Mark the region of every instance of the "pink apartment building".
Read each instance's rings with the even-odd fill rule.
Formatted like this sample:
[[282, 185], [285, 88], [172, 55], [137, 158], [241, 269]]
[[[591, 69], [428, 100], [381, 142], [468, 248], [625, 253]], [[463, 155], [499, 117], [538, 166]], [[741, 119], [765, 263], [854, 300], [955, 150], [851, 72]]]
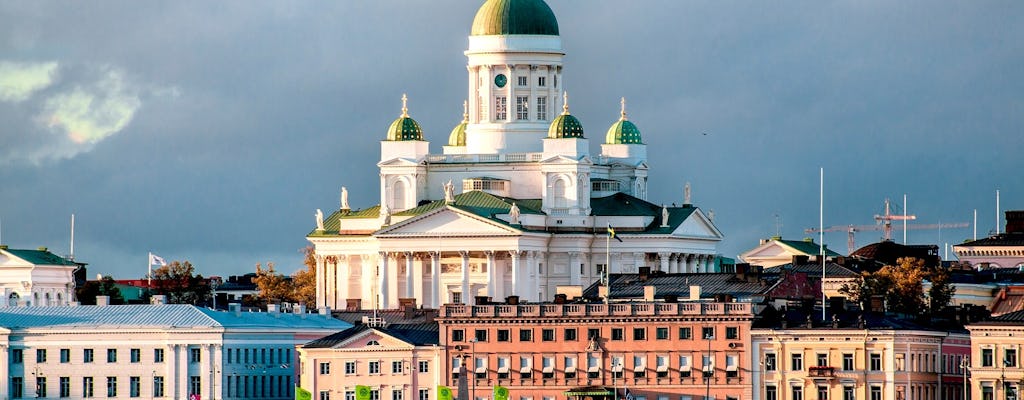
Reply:
[[749, 333], [754, 316], [751, 303], [630, 301], [621, 303], [498, 305], [446, 305], [441, 308], [439, 318], [439, 338], [445, 354], [442, 360], [442, 383], [456, 390], [460, 374], [467, 374], [471, 399], [488, 399], [495, 385], [508, 387], [511, 400], [598, 399], [625, 398], [627, 393], [637, 400], [701, 399], [707, 394], [716, 399], [749, 399], [751, 395]]

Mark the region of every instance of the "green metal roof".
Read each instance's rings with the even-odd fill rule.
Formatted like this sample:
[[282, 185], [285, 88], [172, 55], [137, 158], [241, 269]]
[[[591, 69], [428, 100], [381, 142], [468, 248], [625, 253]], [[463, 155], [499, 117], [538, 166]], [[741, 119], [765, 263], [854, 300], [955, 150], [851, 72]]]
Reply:
[[[820, 251], [819, 245], [812, 240], [805, 240], [801, 241], [793, 240], [787, 240], [777, 239], [777, 241], [796, 250], [809, 255], [817, 255]], [[826, 244], [825, 249], [826, 256], [842, 256], [842, 255], [831, 250], [829, 250]]]
[[44, 248], [41, 248], [37, 250], [13, 249], [6, 249], [7, 252], [34, 265], [55, 265], [76, 266], [78, 264], [50, 252]]
[[582, 125], [577, 118], [566, 112], [561, 114], [553, 120], [549, 128], [548, 137], [552, 139], [571, 138], [584, 138], [584, 133]]
[[542, 0], [487, 0], [479, 9], [474, 19], [470, 35], [476, 36], [495, 35], [559, 35], [557, 19], [549, 6]]
[[410, 117], [406, 116], [403, 116], [396, 119], [390, 126], [386, 135], [388, 141], [423, 141], [423, 136], [422, 129], [418, 123]]
[[606, 136], [605, 144], [642, 144], [640, 131], [632, 122], [624, 118], [622, 118], [612, 125], [608, 130]]

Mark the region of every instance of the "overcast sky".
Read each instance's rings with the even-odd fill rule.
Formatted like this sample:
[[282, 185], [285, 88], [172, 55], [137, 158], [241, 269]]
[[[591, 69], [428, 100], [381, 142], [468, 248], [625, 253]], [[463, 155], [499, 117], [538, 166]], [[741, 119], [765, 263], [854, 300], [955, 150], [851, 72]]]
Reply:
[[[400, 110], [401, 93], [408, 93], [410, 110], [436, 154], [461, 115], [467, 91], [464, 48], [479, 1], [104, 1], [100, 2], [0, 1], [0, 241], [15, 248], [49, 247], [59, 254], [68, 253], [70, 214], [76, 214], [75, 258], [90, 264], [90, 275], [110, 274], [122, 279], [143, 277], [149, 251], [171, 260], [191, 260], [205, 276], [252, 272], [255, 263], [274, 262], [283, 273], [298, 270], [315, 209], [334, 210], [341, 185], [348, 186], [353, 208], [377, 204], [379, 142]], [[825, 168], [825, 225], [872, 224], [886, 197], [908, 202], [919, 223], [970, 222], [977, 208], [979, 236], [996, 228], [996, 189], [1002, 191], [1002, 209], [1024, 209], [1024, 23], [1024, 1], [678, 1], [548, 0], [558, 19], [565, 50], [565, 85], [595, 153], [609, 125], [618, 118], [619, 97], [626, 96], [630, 115], [649, 146], [650, 202], [682, 203], [684, 182], [692, 183], [694, 203], [713, 214], [726, 238], [719, 251], [733, 257], [779, 231], [787, 238], [802, 239], [806, 228], [818, 225], [818, 172]], [[971, 236], [972, 228], [909, 232], [911, 243], [953, 244]], [[845, 253], [846, 233], [825, 236], [830, 247]], [[861, 232], [857, 246], [878, 240], [880, 232]]]

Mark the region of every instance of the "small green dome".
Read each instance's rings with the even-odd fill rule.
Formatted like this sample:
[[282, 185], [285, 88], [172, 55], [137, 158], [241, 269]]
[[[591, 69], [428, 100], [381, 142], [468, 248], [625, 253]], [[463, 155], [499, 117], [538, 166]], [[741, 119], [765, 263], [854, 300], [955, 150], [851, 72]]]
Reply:
[[502, 35], [559, 35], [557, 19], [549, 6], [542, 0], [487, 0], [479, 9], [474, 19], [471, 31], [471, 36]]
[[403, 94], [402, 100], [403, 104], [401, 116], [394, 120], [388, 129], [386, 139], [388, 141], [423, 141], [423, 134], [420, 125], [408, 115], [407, 102], [407, 96]]
[[621, 114], [620, 119], [611, 126], [607, 131], [605, 144], [642, 144], [641, 135], [639, 129], [632, 122], [627, 119], [625, 104], [627, 104], [624, 97], [620, 100], [621, 108]]
[[642, 144], [640, 131], [638, 129], [631, 121], [624, 119], [620, 119], [611, 126], [607, 132], [606, 137], [606, 144]]
[[555, 118], [549, 127], [548, 138], [554, 139], [569, 138], [584, 138], [584, 133], [582, 125], [577, 118], [567, 113], [563, 113]]
[[466, 146], [466, 128], [469, 122], [463, 121], [452, 130], [449, 136], [448, 142], [448, 146], [459, 146], [463, 147]]

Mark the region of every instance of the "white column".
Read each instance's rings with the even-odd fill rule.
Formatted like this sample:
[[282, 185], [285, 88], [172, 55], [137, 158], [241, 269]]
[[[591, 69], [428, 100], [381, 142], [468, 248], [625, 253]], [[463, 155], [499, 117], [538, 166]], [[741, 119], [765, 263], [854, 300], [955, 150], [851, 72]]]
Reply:
[[337, 279], [335, 283], [337, 290], [337, 294], [335, 304], [332, 308], [335, 309], [347, 309], [347, 299], [349, 296], [349, 285], [351, 274], [351, 270], [348, 257], [344, 255], [339, 255], [336, 269], [337, 273]]
[[440, 252], [430, 252], [431, 261], [432, 287], [433, 287], [431, 297], [433, 307], [438, 309], [441, 305], [442, 299], [441, 295], [444, 293], [444, 288], [442, 285], [440, 277]]
[[705, 271], [708, 272], [713, 272], [714, 264], [714, 260], [715, 256], [713, 255], [706, 255], [705, 258], [706, 264]]
[[469, 84], [468, 86], [469, 94], [467, 99], [469, 116], [469, 121], [472, 123], [478, 123], [478, 102], [480, 82], [479, 77], [479, 67], [475, 66], [467, 66]]
[[324, 257], [320, 255], [315, 255], [316, 271], [315, 269], [316, 285], [316, 307], [318, 308], [326, 302], [326, 297], [324, 291], [324, 279], [325, 273], [323, 265], [324, 265]]
[[175, 353], [176, 373], [177, 381], [175, 385], [176, 398], [187, 398], [188, 394], [188, 353], [189, 351], [187, 345], [177, 345]]
[[[10, 372], [9, 371], [9, 364], [8, 360], [10, 360], [9, 349], [8, 345], [0, 345], [0, 360], [4, 360], [0, 364], [0, 376], [5, 378], [0, 378], [0, 393], [9, 393], [9, 388], [8, 388]], [[4, 297], [0, 302], [6, 303], [8, 298]], [[59, 380], [57, 382], [59, 386]]]
[[536, 295], [535, 283], [536, 267], [534, 253], [536, 253], [532, 251], [525, 252], [526, 260], [526, 264], [523, 273], [524, 283], [523, 281], [522, 289], [520, 294], [523, 300], [531, 301], [535, 301]]
[[518, 250], [513, 250], [508, 252], [511, 258], [511, 266], [512, 270], [511, 279], [511, 291], [510, 295], [522, 295], [522, 288], [518, 286], [522, 284], [522, 271], [520, 271], [520, 263], [519, 265], [520, 253]]
[[211, 375], [213, 358], [212, 353], [212, 346], [209, 344], [202, 344], [200, 347], [200, 367], [199, 376], [201, 384], [200, 387], [200, 398], [213, 398], [213, 390], [212, 386], [213, 380]]
[[374, 260], [372, 254], [362, 254], [360, 257], [362, 271], [360, 279], [360, 287], [361, 309], [372, 309], [374, 306], [375, 297], [377, 294], [377, 278], [376, 274], [378, 269], [378, 261]]
[[404, 255], [406, 260], [405, 277], [406, 284], [405, 293], [405, 297], [415, 298], [414, 288], [413, 271], [413, 252], [405, 252]]
[[497, 272], [498, 268], [495, 264], [495, 255], [494, 251], [485, 251], [487, 262], [487, 295], [493, 300], [498, 300], [496, 288], [497, 280]]
[[659, 270], [665, 272], [669, 272], [669, 265], [671, 253], [662, 252], [658, 254], [660, 265]]
[[214, 387], [210, 398], [214, 400], [223, 399], [224, 387], [224, 376], [222, 368], [224, 364], [223, 355], [224, 357], [223, 344], [216, 344], [212, 346], [213, 350], [213, 366], [213, 377]]
[[379, 252], [379, 259], [380, 265], [379, 274], [377, 277], [377, 291], [380, 301], [378, 307], [381, 308], [388, 308], [389, 301], [388, 284], [388, 274], [389, 254], [386, 252]]
[[568, 261], [568, 265], [570, 280], [570, 285], [581, 285], [581, 280], [579, 268], [576, 261], [577, 256], [579, 252], [567, 252]]
[[472, 303], [470, 291], [469, 264], [469, 251], [459, 251], [462, 258], [462, 267], [461, 271], [462, 285], [462, 300], [463, 304], [467, 305], [471, 305]]
[[683, 258], [685, 267], [685, 271], [683, 271], [687, 273], [691, 273], [695, 272], [694, 269], [693, 261], [694, 257], [692, 254], [683, 254]]
[[528, 75], [528, 86], [530, 90], [528, 101], [529, 106], [527, 110], [528, 121], [537, 121], [536, 116], [536, 109], [537, 89], [536, 85], [537, 81], [537, 73], [538, 65], [530, 65]]
[[430, 299], [425, 298], [423, 288], [424, 288], [423, 281], [425, 259], [422, 254], [413, 255], [414, 262], [413, 283], [413, 290], [410, 297], [417, 299], [421, 304], [426, 302]]
[[516, 120], [516, 102], [515, 87], [517, 86], [517, 82], [515, 74], [515, 65], [507, 65], [508, 75], [508, 82], [505, 89], [507, 93], [506, 114], [506, 118], [505, 122], [511, 122]]

